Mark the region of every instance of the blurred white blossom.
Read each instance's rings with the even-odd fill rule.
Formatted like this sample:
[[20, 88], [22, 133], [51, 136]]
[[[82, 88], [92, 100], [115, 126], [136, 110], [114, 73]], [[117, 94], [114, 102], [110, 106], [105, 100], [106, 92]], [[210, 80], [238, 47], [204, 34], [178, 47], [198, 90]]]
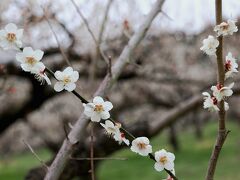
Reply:
[[226, 79], [233, 76], [234, 74], [238, 72], [237, 67], [238, 69], [238, 64], [236, 63], [236, 59], [232, 56], [232, 52], [231, 54], [230, 51], [226, 57], [225, 62], [225, 79]]
[[222, 22], [221, 24], [217, 25], [214, 27], [214, 31], [218, 33], [216, 34], [219, 36], [223, 35], [221, 36], [231, 35], [235, 32], [239, 31], [238, 30], [237, 26], [235, 25], [236, 21], [232, 20], [228, 20], [227, 22]]
[[106, 120], [105, 123], [100, 123], [103, 128], [104, 126], [105, 131], [106, 129], [107, 134], [111, 135], [115, 135], [116, 133], [120, 133], [119, 126], [114, 125], [114, 123], [109, 120]]
[[208, 55], [211, 56], [213, 55], [216, 55], [216, 49], [219, 45], [219, 41], [215, 38], [213, 36], [209, 35], [208, 38], [203, 40], [203, 46], [199, 49], [203, 51]]
[[233, 93], [232, 88], [234, 85], [234, 83], [232, 83], [228, 86], [224, 87], [223, 86], [219, 84], [215, 86], [212, 86], [211, 89], [213, 92], [213, 96], [216, 97], [217, 101], [219, 101], [219, 102], [225, 98], [226, 97], [228, 97], [232, 95]]
[[174, 165], [175, 155], [172, 153], [168, 152], [164, 149], [163, 149], [161, 150], [160, 150], [156, 152], [155, 153], [155, 158], [156, 162], [154, 166], [154, 167], [157, 171], [161, 171], [165, 169], [170, 170], [170, 171], [174, 169]]
[[128, 139], [126, 139], [125, 134], [121, 132], [120, 133], [116, 133], [113, 137], [115, 140], [115, 141], [119, 142], [119, 144], [125, 143], [128, 147], [130, 143]]
[[219, 111], [219, 109], [217, 105], [218, 103], [217, 99], [215, 97], [211, 97], [209, 93], [208, 92], [204, 92], [202, 93], [204, 97], [204, 99], [203, 108], [206, 109], [208, 109], [210, 111]]
[[148, 154], [152, 152], [152, 145], [151, 147], [150, 142], [148, 138], [146, 137], [139, 137], [137, 138], [132, 141], [132, 145], [130, 149], [134, 152], [135, 152], [143, 156], [147, 156]]
[[6, 25], [4, 29], [0, 30], [0, 47], [4, 49], [4, 50], [13, 49], [20, 50], [18, 49], [22, 47], [22, 43], [23, 29], [18, 29], [16, 25], [12, 23], [10, 23]]

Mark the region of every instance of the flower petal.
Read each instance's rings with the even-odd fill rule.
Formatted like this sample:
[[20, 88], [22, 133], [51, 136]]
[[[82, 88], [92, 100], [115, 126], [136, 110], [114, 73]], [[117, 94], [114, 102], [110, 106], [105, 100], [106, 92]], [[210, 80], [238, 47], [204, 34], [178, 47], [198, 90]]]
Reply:
[[40, 61], [42, 58], [44, 54], [44, 52], [40, 50], [35, 50], [33, 56], [37, 61]]
[[59, 92], [63, 90], [64, 88], [64, 83], [62, 82], [56, 82], [56, 84], [54, 86], [54, 90], [57, 92]]
[[74, 83], [68, 83], [65, 85], [65, 89], [70, 92], [74, 90], [76, 88], [76, 84]]
[[110, 118], [110, 113], [107, 111], [103, 111], [101, 114], [101, 118], [104, 119], [106, 119]]
[[113, 108], [113, 106], [111, 102], [107, 101], [105, 102], [103, 102], [103, 105], [102, 103], [104, 110], [109, 111]]
[[161, 166], [161, 164], [156, 162], [154, 165], [155, 170], [158, 171], [162, 171], [164, 168], [162, 164]]
[[96, 122], [100, 122], [101, 119], [100, 114], [99, 114], [95, 112], [94, 112], [91, 117], [91, 121]]
[[96, 104], [102, 104], [104, 101], [102, 97], [98, 96], [96, 96], [95, 98], [94, 96], [93, 103]]

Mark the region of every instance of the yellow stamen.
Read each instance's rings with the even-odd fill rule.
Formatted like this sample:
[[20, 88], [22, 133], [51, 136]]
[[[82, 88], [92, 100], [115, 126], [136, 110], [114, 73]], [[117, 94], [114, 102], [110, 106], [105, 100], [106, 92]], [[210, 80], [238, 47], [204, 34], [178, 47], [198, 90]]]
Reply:
[[36, 62], [35, 58], [31, 57], [26, 57], [26, 63], [31, 64], [29, 65], [34, 65]]
[[159, 162], [163, 164], [166, 164], [167, 162], [168, 161], [166, 156], [164, 156], [160, 158]]
[[139, 149], [145, 149], [147, 145], [144, 143], [138, 143], [137, 145]]
[[67, 76], [66, 78], [65, 76], [63, 80], [64, 84], [67, 84], [71, 82], [70, 78]]
[[102, 105], [95, 105], [94, 111], [99, 112], [105, 111], [104, 110]]
[[16, 34], [12, 33], [8, 33], [7, 36], [7, 40], [11, 42], [14, 42], [16, 39]]

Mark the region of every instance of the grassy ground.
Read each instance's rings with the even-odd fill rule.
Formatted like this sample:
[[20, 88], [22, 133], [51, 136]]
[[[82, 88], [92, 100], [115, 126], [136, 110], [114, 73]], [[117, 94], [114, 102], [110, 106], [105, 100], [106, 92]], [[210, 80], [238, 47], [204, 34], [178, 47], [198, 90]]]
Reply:
[[[213, 143], [215, 141], [216, 129], [216, 124], [210, 124], [205, 128], [203, 140], [197, 141], [192, 132], [183, 132], [179, 137], [181, 144], [181, 151], [176, 153], [176, 172], [180, 180], [203, 180], [205, 175], [208, 161]], [[138, 156], [126, 149], [119, 152], [113, 155], [115, 157], [125, 157], [129, 160], [124, 161], [114, 160], [109, 160], [101, 164], [98, 174], [100, 180], [160, 180], [166, 177], [165, 172], [156, 172], [153, 167], [153, 163], [150, 159]], [[240, 138], [239, 127], [235, 124], [229, 122], [228, 126], [231, 131], [229, 135], [223, 151], [220, 158], [215, 180], [235, 180], [240, 179], [240, 173], [239, 169], [240, 165]], [[30, 153], [24, 153], [26, 154], [16, 155], [8, 159], [2, 159], [0, 156], [0, 180], [22, 180], [29, 168], [40, 164]], [[155, 150], [162, 148], [170, 150], [165, 133], [151, 140]], [[37, 152], [42, 159], [46, 160], [51, 156], [49, 152], [45, 150], [41, 150]]]

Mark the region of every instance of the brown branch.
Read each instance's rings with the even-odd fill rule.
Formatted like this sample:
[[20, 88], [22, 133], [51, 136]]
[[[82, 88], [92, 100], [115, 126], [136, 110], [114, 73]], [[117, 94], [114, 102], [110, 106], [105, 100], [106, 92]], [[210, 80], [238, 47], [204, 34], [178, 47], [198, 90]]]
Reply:
[[[218, 159], [224, 143], [229, 131], [226, 130], [225, 119], [225, 112], [224, 105], [224, 101], [223, 99], [220, 103], [219, 120], [218, 134], [217, 137], [209, 162], [206, 178], [206, 180], [213, 180], [217, 163]], [[216, 54], [217, 55], [218, 75], [218, 83], [223, 86], [224, 86], [224, 75], [225, 77], [223, 58], [223, 37], [221, 36], [218, 37], [219, 44]], [[220, 24], [222, 21], [222, 0], [215, 0], [216, 25]]]
[[[112, 69], [112, 78], [111, 78], [107, 75], [96, 92], [95, 91], [95, 96], [96, 94], [100, 95], [104, 95], [106, 92], [116, 80], [119, 76], [123, 69], [126, 65], [131, 55], [137, 46], [143, 38], [145, 35], [147, 30], [151, 24], [153, 20], [161, 10], [164, 0], [158, 0], [154, 5], [151, 11], [143, 22], [138, 31], [133, 36], [126, 47], [124, 49], [120, 56], [114, 65]], [[83, 137], [84, 130], [88, 123], [88, 119], [83, 113], [79, 119], [78, 119], [73, 128], [69, 134], [69, 140], [65, 139], [59, 151], [50, 167], [50, 169], [46, 175], [44, 180], [58, 180], [67, 163], [69, 159], [69, 155], [72, 154], [74, 145]]]

